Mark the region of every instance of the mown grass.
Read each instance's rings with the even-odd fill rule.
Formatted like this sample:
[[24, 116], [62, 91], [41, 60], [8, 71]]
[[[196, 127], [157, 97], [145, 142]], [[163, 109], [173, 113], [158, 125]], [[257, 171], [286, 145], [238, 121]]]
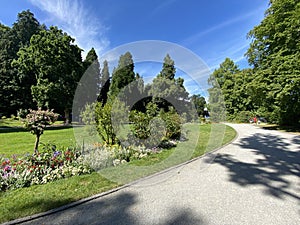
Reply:
[[[13, 118], [7, 118], [5, 119], [0, 119], [0, 128], [22, 128], [23, 126], [23, 122], [22, 124], [21, 120]], [[57, 121], [53, 124], [58, 125], [64, 124], [63, 123], [63, 121]]]
[[6, 118], [8, 119], [0, 119], [0, 128], [16, 127], [22, 127], [22, 122], [19, 120], [14, 119], [10, 118]]
[[[207, 125], [189, 124], [185, 128], [188, 132], [188, 140], [180, 143], [176, 148], [161, 151], [160, 153], [116, 167], [107, 168], [107, 169], [87, 175], [60, 180], [43, 185], [38, 185], [0, 193], [0, 223], [22, 217], [46, 211], [75, 201], [113, 188], [123, 184], [154, 173], [186, 161], [199, 156], [218, 147], [229, 142], [236, 136], [236, 132], [230, 127], [220, 124]], [[27, 132], [10, 132], [8, 133], [0, 133], [0, 154], [6, 153], [13, 154], [21, 154], [27, 151], [31, 151], [34, 139], [34, 136]], [[67, 145], [74, 136], [72, 129], [58, 129], [56, 130], [47, 130], [43, 136], [43, 141], [53, 141], [62, 145]], [[24, 150], [18, 152], [19, 147]], [[30, 137], [33, 139], [27, 141]], [[23, 143], [27, 143], [25, 147]], [[10, 147], [15, 144], [13, 148]], [[11, 139], [10, 141], [5, 139]]]
[[[6, 157], [10, 157], [13, 155], [23, 155], [27, 153], [33, 153], [33, 149], [35, 140], [35, 136], [29, 132], [22, 129], [13, 128], [5, 129], [0, 130], [0, 155], [5, 155]], [[59, 127], [57, 128], [53, 128], [49, 130], [44, 131], [44, 133], [41, 137], [40, 141], [41, 143], [40, 148], [42, 148], [43, 144], [51, 143], [58, 146], [70, 146], [75, 144], [74, 134], [72, 127]]]

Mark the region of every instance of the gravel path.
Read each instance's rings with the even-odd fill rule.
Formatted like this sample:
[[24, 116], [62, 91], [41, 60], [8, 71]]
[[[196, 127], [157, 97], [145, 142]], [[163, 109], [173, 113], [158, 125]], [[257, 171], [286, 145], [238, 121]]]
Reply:
[[156, 224], [166, 225], [171, 224], [222, 224], [239, 225], [248, 224], [287, 225], [300, 224], [300, 136], [280, 132], [261, 129], [252, 125], [241, 124], [237, 125], [231, 125], [239, 132], [239, 137], [232, 143], [212, 154], [175, 169], [141, 180], [134, 184], [113, 193], [69, 209], [27, 222], [22, 224], [127, 224], [136, 225], [141, 224], [145, 225]]

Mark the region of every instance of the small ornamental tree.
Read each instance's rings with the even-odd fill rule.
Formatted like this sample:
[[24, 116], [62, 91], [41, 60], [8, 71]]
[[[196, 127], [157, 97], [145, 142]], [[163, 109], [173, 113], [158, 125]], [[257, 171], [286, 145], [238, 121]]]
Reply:
[[41, 108], [38, 108], [38, 110], [32, 110], [30, 109], [24, 121], [25, 127], [30, 130], [32, 134], [36, 135], [36, 139], [34, 149], [34, 151], [37, 155], [38, 151], [38, 148], [40, 137], [43, 133], [46, 127], [46, 126], [50, 125], [56, 121], [58, 116], [58, 114], [54, 113], [53, 110], [41, 110]]

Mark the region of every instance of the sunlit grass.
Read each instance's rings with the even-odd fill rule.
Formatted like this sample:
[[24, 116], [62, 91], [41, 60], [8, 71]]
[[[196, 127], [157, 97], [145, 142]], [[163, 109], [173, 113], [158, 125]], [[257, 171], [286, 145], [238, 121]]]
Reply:
[[[18, 155], [24, 155], [27, 153], [32, 153], [34, 148], [35, 136], [28, 131], [20, 130], [9, 130], [10, 132], [6, 130], [0, 130], [0, 154], [10, 158], [13, 154]], [[43, 144], [50, 143], [54, 144], [58, 146], [63, 146], [67, 147], [75, 144], [73, 129], [69, 128], [62, 129], [53, 129], [44, 131], [44, 133], [41, 137], [40, 142], [41, 142], [40, 147], [41, 149]]]

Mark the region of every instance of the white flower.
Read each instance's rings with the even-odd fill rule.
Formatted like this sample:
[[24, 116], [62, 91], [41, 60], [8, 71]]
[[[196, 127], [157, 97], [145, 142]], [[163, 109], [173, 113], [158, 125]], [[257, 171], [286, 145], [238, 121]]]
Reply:
[[113, 160], [113, 165], [116, 166], [120, 164], [122, 162], [118, 159], [114, 159], [116, 160]]

